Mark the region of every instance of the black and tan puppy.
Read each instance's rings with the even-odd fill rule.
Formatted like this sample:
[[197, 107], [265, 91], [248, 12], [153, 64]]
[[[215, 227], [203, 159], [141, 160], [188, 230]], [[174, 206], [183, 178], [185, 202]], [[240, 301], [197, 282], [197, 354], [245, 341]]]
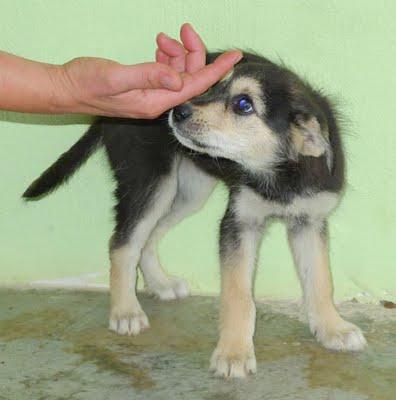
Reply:
[[[171, 111], [168, 117], [150, 121], [103, 118], [94, 123], [83, 137], [64, 154], [27, 189], [23, 197], [31, 199], [45, 195], [67, 180], [100, 145], [105, 147], [117, 184], [116, 224], [110, 247], [111, 270], [110, 277], [111, 302], [110, 329], [122, 335], [136, 335], [149, 326], [148, 320], [139, 303], [135, 292], [136, 268], [141, 268], [148, 289], [162, 300], [188, 296], [188, 287], [183, 280], [167, 276], [160, 264], [157, 254], [157, 243], [169, 229], [188, 215], [200, 209], [210, 195], [219, 178], [229, 187], [229, 203], [220, 228], [221, 290], [220, 339], [211, 359], [211, 368], [220, 376], [241, 377], [256, 370], [253, 340], [255, 321], [255, 307], [252, 295], [252, 281], [258, 247], [267, 220], [272, 217], [282, 218], [287, 225], [290, 245], [301, 282], [311, 331], [326, 348], [338, 350], [361, 350], [366, 342], [359, 328], [341, 318], [333, 303], [331, 275], [329, 269], [327, 242], [327, 217], [338, 204], [344, 181], [344, 158], [335, 114], [328, 100], [287, 69], [258, 56], [245, 53], [244, 58], [228, 76], [203, 95]], [[210, 54], [209, 61], [217, 54]]]

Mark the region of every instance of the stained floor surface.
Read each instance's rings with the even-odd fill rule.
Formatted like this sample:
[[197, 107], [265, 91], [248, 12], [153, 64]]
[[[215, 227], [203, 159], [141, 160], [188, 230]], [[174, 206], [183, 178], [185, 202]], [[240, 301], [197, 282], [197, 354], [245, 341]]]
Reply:
[[258, 374], [245, 380], [225, 381], [211, 376], [208, 370], [208, 360], [216, 342], [217, 299], [208, 297], [192, 297], [186, 300], [161, 303], [144, 296], [139, 296], [151, 323], [151, 329], [137, 337], [120, 337], [107, 330], [108, 297], [106, 293], [93, 292], [47, 291], [30, 290], [26, 291], [0, 290], [0, 399], [15, 400], [82, 400], [169, 399], [238, 400], [331, 399], [340, 400], [352, 399], [389, 400], [396, 399], [396, 309], [384, 309], [381, 305], [342, 304], [341, 311], [362, 328], [371, 346], [360, 354], [341, 354], [322, 349], [312, 338], [305, 323], [301, 322], [298, 308], [295, 304], [281, 303], [258, 304], [257, 331], [255, 339]]

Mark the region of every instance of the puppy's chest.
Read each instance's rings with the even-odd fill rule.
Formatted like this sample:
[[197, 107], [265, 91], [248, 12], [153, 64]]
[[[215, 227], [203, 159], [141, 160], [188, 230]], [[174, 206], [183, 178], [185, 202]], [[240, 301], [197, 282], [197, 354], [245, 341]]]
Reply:
[[323, 191], [313, 194], [295, 196], [289, 203], [283, 203], [266, 199], [252, 189], [244, 186], [235, 197], [233, 207], [236, 217], [242, 222], [250, 224], [262, 224], [267, 217], [277, 217], [286, 219], [290, 219], [304, 217], [309, 217], [315, 219], [325, 218], [336, 206], [339, 200], [339, 194], [327, 191]]

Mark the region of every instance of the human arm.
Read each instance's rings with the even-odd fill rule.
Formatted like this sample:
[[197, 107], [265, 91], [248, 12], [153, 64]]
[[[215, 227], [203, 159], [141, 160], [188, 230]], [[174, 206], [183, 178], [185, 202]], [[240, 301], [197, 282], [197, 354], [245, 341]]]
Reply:
[[223, 54], [212, 64], [205, 66], [205, 48], [202, 41], [189, 24], [184, 24], [181, 30], [181, 43], [162, 34], [158, 35], [157, 62], [132, 65], [123, 65], [111, 60], [85, 57], [74, 59], [62, 65], [48, 64], [29, 60], [0, 51], [0, 109], [23, 112], [40, 113], [72, 113], [140, 118], [155, 118], [165, 111], [202, 93], [224, 76], [241, 57], [240, 52], [236, 51]]

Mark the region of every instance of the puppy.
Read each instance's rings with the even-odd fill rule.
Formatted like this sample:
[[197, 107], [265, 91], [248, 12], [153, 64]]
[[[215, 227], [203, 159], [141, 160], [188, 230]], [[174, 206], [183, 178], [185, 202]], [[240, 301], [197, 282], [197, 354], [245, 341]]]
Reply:
[[[167, 117], [151, 121], [127, 119], [99, 118], [88, 130], [84, 136], [65, 153], [30, 186], [23, 195], [27, 199], [39, 198], [49, 193], [67, 180], [98, 147], [104, 146], [117, 184], [115, 213], [116, 225], [110, 243], [110, 284], [111, 306], [109, 328], [121, 335], [136, 335], [150, 326], [136, 296], [135, 286], [137, 266], [141, 268], [148, 290], [162, 300], [181, 298], [189, 295], [185, 281], [167, 275], [160, 264], [157, 253], [158, 242], [171, 227], [203, 206], [220, 178], [229, 188], [228, 206], [220, 227], [221, 292], [220, 323], [220, 338], [211, 359], [211, 369], [218, 375], [226, 377], [242, 377], [256, 371], [253, 337], [255, 324], [255, 307], [252, 295], [252, 283], [258, 246], [268, 218], [281, 218], [287, 225], [289, 242], [301, 283], [311, 331], [324, 347], [336, 350], [360, 350], [367, 344], [359, 328], [343, 319], [335, 308], [328, 256], [327, 218], [339, 201], [344, 181], [344, 158], [336, 115], [328, 99], [286, 68], [257, 55], [245, 53], [243, 59], [228, 76], [204, 94], [172, 110]], [[208, 63], [218, 54], [208, 54]]]

